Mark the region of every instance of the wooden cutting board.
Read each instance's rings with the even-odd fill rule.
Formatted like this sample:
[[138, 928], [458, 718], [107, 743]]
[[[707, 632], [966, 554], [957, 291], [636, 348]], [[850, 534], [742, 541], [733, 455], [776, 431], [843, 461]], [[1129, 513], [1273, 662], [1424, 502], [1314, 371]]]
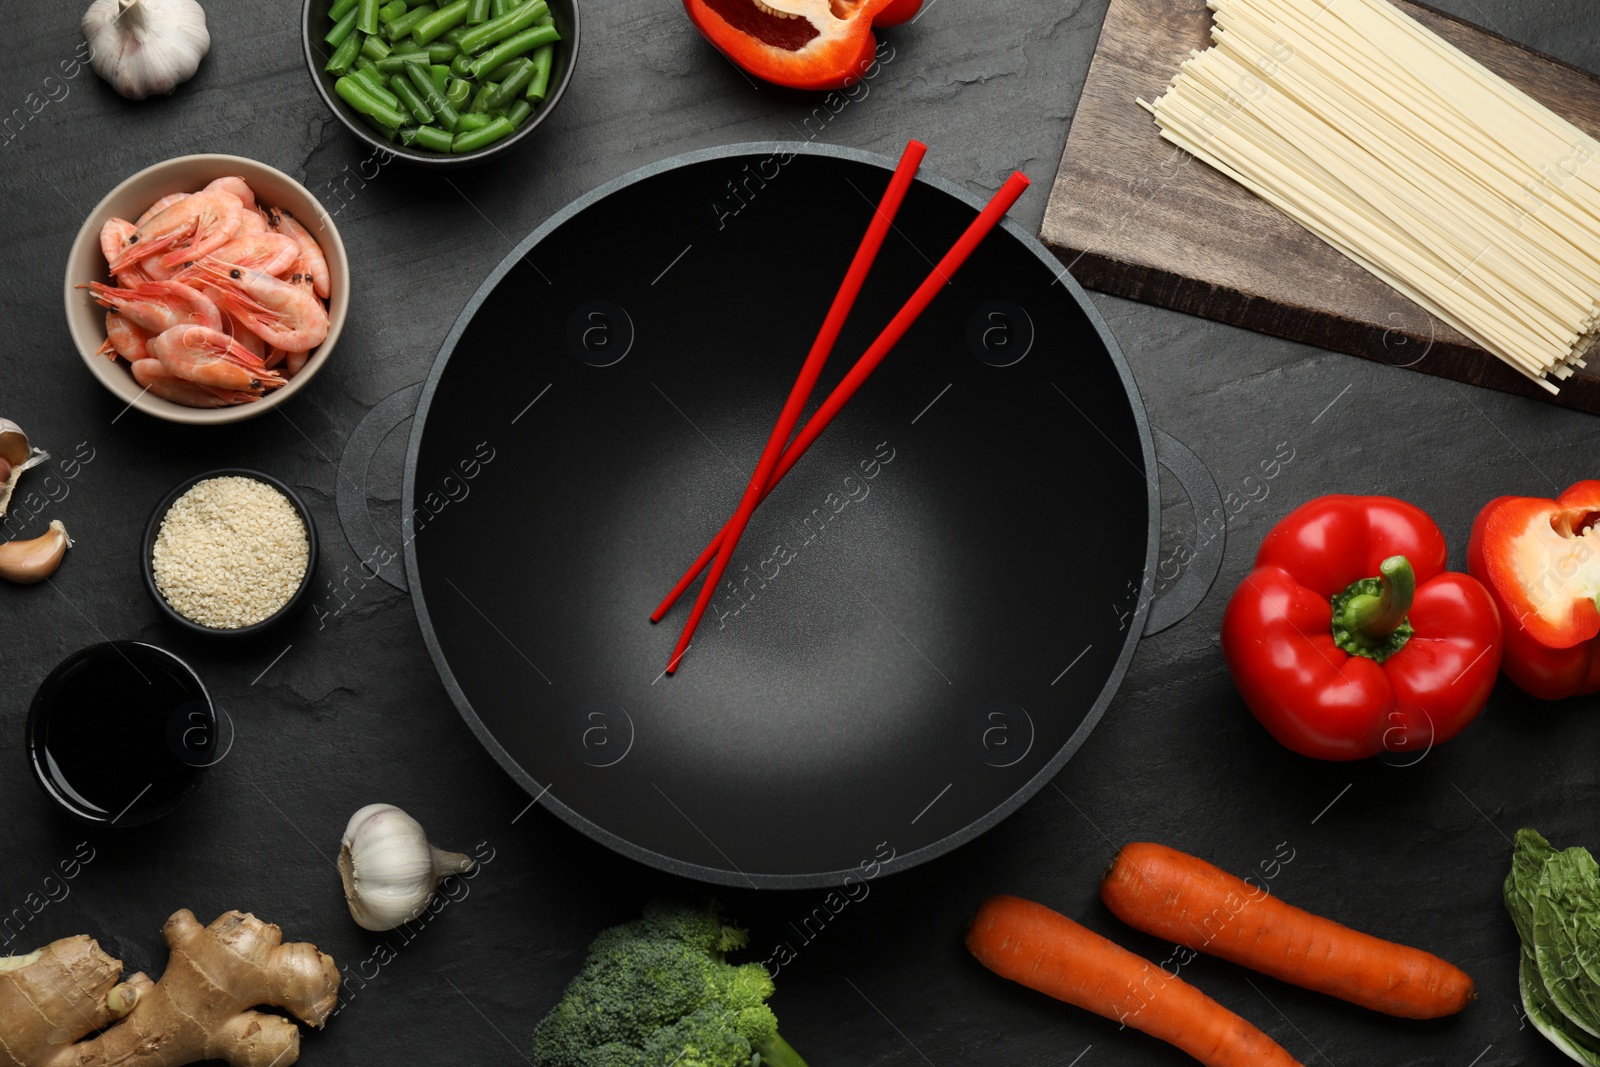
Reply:
[[[1042, 225], [1041, 236], [1086, 287], [1411, 369], [1600, 414], [1600, 357], [1549, 395], [1240, 186], [1160, 138], [1154, 119], [1135, 103], [1162, 93], [1189, 52], [1210, 47], [1211, 18], [1203, 0], [1111, 0]], [[1398, 0], [1398, 6], [1581, 128], [1600, 133], [1600, 78], [1421, 4]]]

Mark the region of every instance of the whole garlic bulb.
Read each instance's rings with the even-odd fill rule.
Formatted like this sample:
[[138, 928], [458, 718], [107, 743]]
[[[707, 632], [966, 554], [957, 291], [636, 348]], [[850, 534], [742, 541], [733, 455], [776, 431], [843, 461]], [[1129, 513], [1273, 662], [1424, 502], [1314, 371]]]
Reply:
[[169, 94], [194, 75], [210, 44], [205, 15], [197, 0], [94, 0], [81, 20], [81, 32], [93, 51], [91, 62], [95, 71], [124, 97], [139, 100], [155, 94]]
[[472, 870], [476, 862], [462, 854], [445, 852], [432, 846], [420, 824], [397, 806], [373, 803], [357, 811], [348, 822], [342, 841], [338, 864], [350, 913], [360, 927], [373, 931], [391, 930], [418, 917], [428, 907], [443, 877]]

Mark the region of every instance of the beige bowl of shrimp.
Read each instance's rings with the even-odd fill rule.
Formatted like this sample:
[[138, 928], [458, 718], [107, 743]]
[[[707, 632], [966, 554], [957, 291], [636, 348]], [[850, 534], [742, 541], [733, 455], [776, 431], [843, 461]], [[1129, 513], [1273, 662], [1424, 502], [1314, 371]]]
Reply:
[[249, 158], [220, 154], [181, 156], [146, 168], [119, 184], [93, 209], [74, 240], [66, 268], [64, 295], [69, 330], [86, 367], [106, 388], [128, 406], [167, 421], [192, 424], [232, 423], [259, 416], [304, 388], [331, 355], [348, 312], [350, 271], [345, 248], [331, 218], [312, 194], [288, 175]]

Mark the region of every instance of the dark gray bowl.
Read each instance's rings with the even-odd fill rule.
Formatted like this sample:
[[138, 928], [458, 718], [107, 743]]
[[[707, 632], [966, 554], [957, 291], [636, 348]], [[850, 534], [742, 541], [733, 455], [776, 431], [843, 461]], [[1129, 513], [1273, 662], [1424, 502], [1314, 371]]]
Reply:
[[308, 70], [319, 94], [345, 127], [370, 146], [390, 153], [402, 160], [435, 167], [476, 165], [505, 154], [526, 141], [537, 127], [548, 118], [565, 94], [577, 61], [580, 33], [577, 0], [546, 0], [561, 38], [554, 55], [548, 95], [530, 118], [510, 137], [475, 152], [457, 154], [436, 152], [389, 141], [383, 137], [334, 92], [335, 77], [323, 70], [331, 51], [322, 40], [332, 25], [327, 16], [333, 0], [304, 0], [302, 16], [302, 43]]
[[[303, 498], [290, 486], [278, 479], [261, 471], [247, 468], [224, 468], [202, 472], [186, 478], [171, 489], [153, 509], [147, 521], [142, 543], [141, 572], [146, 590], [159, 611], [168, 622], [191, 635], [222, 641], [246, 640], [275, 630], [305, 608], [309, 601], [319, 559], [318, 537], [315, 522]], [[153, 567], [153, 551], [163, 518], [179, 497], [199, 482], [220, 476], [239, 476], [253, 479], [275, 488], [289, 500], [304, 525], [309, 544], [306, 572], [298, 589], [278, 611], [264, 620], [242, 627], [222, 629], [201, 624], [180, 613], [166, 600], [156, 583]]]

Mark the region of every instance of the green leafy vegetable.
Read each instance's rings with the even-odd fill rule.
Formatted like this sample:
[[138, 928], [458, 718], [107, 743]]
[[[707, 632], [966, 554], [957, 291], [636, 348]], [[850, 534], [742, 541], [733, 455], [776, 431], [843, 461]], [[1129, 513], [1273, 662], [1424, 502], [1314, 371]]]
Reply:
[[560, 1003], [540, 1022], [533, 1035], [533, 1059], [537, 1067], [666, 1067], [805, 1067], [804, 1061], [777, 1033], [777, 1019], [765, 1002], [774, 993], [773, 981], [761, 963], [729, 964], [724, 955], [746, 945], [746, 931], [725, 922], [716, 906], [652, 903], [638, 920], [605, 930], [592, 942], [584, 968], [569, 984]]
[[1600, 867], [1588, 851], [1578, 846], [1557, 852], [1538, 832], [1525, 828], [1517, 833], [1512, 865], [1504, 886], [1505, 902], [1522, 942], [1518, 981], [1527, 1017], [1536, 1029], [1574, 1061], [1600, 1067]]
[[1533, 943], [1533, 915], [1540, 874], [1545, 862], [1555, 851], [1546, 839], [1533, 829], [1525, 828], [1517, 832], [1511, 870], [1505, 882], [1505, 900], [1526, 951], [1530, 951]]
[[1600, 866], [1585, 849], [1571, 848], [1548, 857], [1541, 870], [1534, 910], [1534, 953], [1540, 975], [1554, 1002], [1573, 1024], [1600, 1038], [1600, 927]]
[[1529, 1021], [1535, 1029], [1575, 1061], [1595, 1067], [1600, 1067], [1600, 1042], [1570, 1022], [1550, 999], [1531, 954], [1525, 951], [1521, 955], [1519, 982], [1524, 1008]]

